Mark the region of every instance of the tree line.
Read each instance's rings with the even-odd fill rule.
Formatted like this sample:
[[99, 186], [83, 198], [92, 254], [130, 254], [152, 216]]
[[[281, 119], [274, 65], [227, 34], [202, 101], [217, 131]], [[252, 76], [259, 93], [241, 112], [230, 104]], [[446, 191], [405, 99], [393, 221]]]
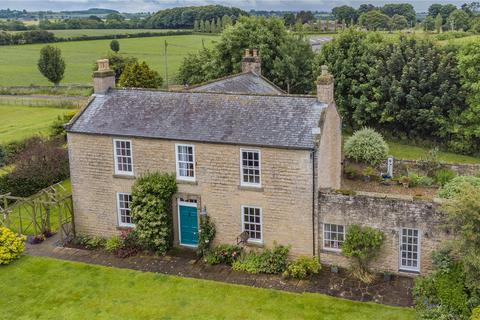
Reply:
[[213, 33], [220, 33], [224, 30], [223, 29], [233, 24], [233, 20], [230, 16], [226, 15], [225, 14], [222, 18], [218, 17], [215, 19], [211, 19], [211, 21], [207, 20], [196, 20], [195, 19], [193, 28], [194, 32]]
[[395, 42], [379, 33], [361, 31], [350, 28], [325, 45], [319, 54], [314, 54], [305, 38], [288, 32], [280, 18], [264, 18], [242, 17], [234, 26], [225, 30], [214, 48], [201, 50], [197, 53], [191, 53], [184, 59], [178, 74], [178, 81], [183, 84], [196, 84], [241, 71], [242, 52], [246, 48], [258, 48], [262, 59], [262, 74], [289, 93], [312, 93], [316, 89], [314, 84], [322, 64], [328, 65], [336, 80], [335, 98], [344, 121], [345, 130], [355, 130], [368, 125], [385, 133], [421, 142], [433, 142], [453, 151], [468, 154], [478, 154], [480, 150], [480, 57], [480, 42], [461, 47], [441, 46], [428, 39], [418, 39], [413, 36], [400, 36]]

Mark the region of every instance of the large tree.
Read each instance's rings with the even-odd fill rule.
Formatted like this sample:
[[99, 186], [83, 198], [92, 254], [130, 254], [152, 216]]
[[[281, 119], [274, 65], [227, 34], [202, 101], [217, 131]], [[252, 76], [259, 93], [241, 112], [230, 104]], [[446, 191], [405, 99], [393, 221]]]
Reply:
[[[286, 84], [277, 82], [274, 70], [274, 63], [275, 59], [282, 59], [285, 57], [289, 57], [294, 54], [286, 51], [294, 49], [285, 45], [288, 41], [307, 42], [304, 40], [295, 40], [295, 36], [288, 33], [285, 27], [282, 19], [276, 18], [252, 17], [241, 17], [237, 23], [223, 32], [220, 39], [213, 50], [202, 51], [196, 54], [190, 55], [186, 57], [180, 69], [180, 80], [185, 84], [193, 84], [198, 83], [198, 80], [206, 81], [241, 71], [241, 62], [243, 53], [246, 48], [257, 48], [261, 57], [262, 65], [262, 74], [287, 90]], [[311, 48], [302, 45], [296, 50], [302, 50], [302, 54], [305, 58], [311, 56]], [[200, 72], [199, 76], [189, 70], [189, 66]], [[295, 88], [292, 92], [303, 92], [300, 86]], [[305, 63], [300, 57], [296, 57], [293, 61]], [[194, 67], [194, 63], [200, 63], [206, 65], [203, 67]], [[304, 81], [303, 79], [295, 79], [295, 84]], [[313, 79], [306, 79], [306, 81], [313, 81]], [[305, 75], [300, 75], [301, 78], [305, 78]]]
[[341, 5], [343, 6], [335, 7], [332, 9], [332, 13], [336, 21], [339, 22], [346, 21], [347, 23], [351, 23], [351, 21], [356, 22], [358, 17], [358, 15], [357, 11], [353, 7], [345, 5]]
[[412, 5], [407, 3], [403, 3], [395, 4], [397, 3], [393, 4], [385, 4], [381, 9], [382, 12], [390, 17], [392, 17], [396, 15], [400, 15], [405, 17], [407, 19], [408, 23], [412, 25], [415, 23], [416, 19], [416, 13]]
[[359, 17], [359, 24], [364, 27], [368, 30], [386, 30], [390, 28], [390, 17], [387, 15], [378, 10], [373, 10], [363, 14]]
[[468, 14], [464, 11], [459, 9], [457, 9], [450, 13], [450, 14], [447, 20], [448, 25], [450, 30], [467, 30], [469, 27], [470, 18]]
[[52, 83], [57, 86], [63, 78], [66, 65], [64, 60], [61, 54], [61, 50], [59, 48], [48, 45], [41, 49], [40, 53], [40, 57], [38, 63], [38, 68], [41, 73]]

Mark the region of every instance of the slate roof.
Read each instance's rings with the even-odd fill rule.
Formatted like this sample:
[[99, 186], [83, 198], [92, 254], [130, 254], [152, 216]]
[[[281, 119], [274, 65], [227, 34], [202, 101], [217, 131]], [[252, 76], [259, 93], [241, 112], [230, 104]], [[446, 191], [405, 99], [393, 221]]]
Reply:
[[215, 80], [211, 82], [199, 85], [191, 88], [190, 91], [199, 92], [245, 93], [250, 94], [268, 94], [275, 95], [285, 94], [285, 92], [281, 89], [262, 76], [252, 72], [245, 72], [247, 73], [242, 73]]
[[112, 89], [105, 95], [97, 95], [90, 103], [67, 127], [68, 132], [122, 136], [144, 137], [177, 140], [277, 147], [301, 149], [311, 149], [315, 147], [312, 129], [318, 127], [322, 112], [328, 105], [317, 101], [315, 96], [227, 94], [197, 92], [171, 92], [130, 89]]

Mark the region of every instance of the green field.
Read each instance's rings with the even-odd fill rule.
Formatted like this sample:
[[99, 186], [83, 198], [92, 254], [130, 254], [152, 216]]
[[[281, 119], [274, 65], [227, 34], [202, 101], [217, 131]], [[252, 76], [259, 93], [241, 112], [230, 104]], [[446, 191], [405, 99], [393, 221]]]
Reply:
[[0, 266], [0, 291], [3, 297], [0, 301], [0, 319], [173, 319], [311, 319], [334, 320], [352, 319], [359, 320], [413, 320], [416, 316], [412, 309], [390, 307], [378, 304], [354, 302], [324, 295], [307, 293], [299, 294], [186, 278], [64, 261], [47, 258], [25, 256], [8, 266]]
[[[154, 69], [164, 76], [165, 65], [164, 60], [164, 41], [168, 41], [168, 71], [170, 84], [183, 58], [187, 53], [196, 51], [202, 48], [202, 38], [206, 46], [210, 46], [219, 36], [203, 35], [183, 35], [181, 36], [166, 36], [128, 39], [119, 39], [122, 54], [134, 56], [145, 61]], [[45, 44], [34, 44], [32, 45], [8, 46], [0, 46], [0, 86], [24, 86], [32, 84], [39, 85], [46, 85], [50, 83], [37, 71], [37, 64], [40, 50]], [[110, 51], [109, 46], [110, 40], [94, 40], [90, 41], [66, 42], [55, 43], [54, 45], [61, 49], [66, 63], [65, 77], [61, 84], [92, 84], [91, 80], [93, 65], [96, 60], [104, 56]]]
[[41, 135], [48, 134], [49, 126], [60, 116], [73, 110], [58, 108], [36, 107], [18, 106], [0, 105], [0, 144], [23, 139], [37, 134]]

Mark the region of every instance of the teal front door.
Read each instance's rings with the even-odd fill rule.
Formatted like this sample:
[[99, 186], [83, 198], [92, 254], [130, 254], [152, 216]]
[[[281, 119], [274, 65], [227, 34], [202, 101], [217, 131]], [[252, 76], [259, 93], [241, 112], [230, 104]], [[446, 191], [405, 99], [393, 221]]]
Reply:
[[197, 208], [196, 206], [179, 204], [179, 236], [181, 245], [192, 246], [198, 246], [198, 229]]

